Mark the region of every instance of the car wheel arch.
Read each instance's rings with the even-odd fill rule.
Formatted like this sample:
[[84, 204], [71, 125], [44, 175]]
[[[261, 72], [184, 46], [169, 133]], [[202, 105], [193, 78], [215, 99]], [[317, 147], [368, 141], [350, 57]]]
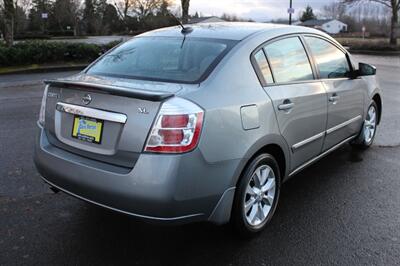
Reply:
[[379, 93], [376, 93], [372, 98], [373, 102], [374, 100], [377, 105], [378, 109], [378, 119], [377, 124], [379, 125], [381, 121], [382, 111], [382, 99]]
[[248, 166], [254, 158], [263, 153], [267, 153], [273, 156], [278, 163], [282, 181], [284, 181], [287, 176], [289, 167], [289, 156], [284, 144], [279, 142], [269, 142], [262, 145], [255, 149], [250, 149], [247, 155], [244, 160], [243, 167], [241, 167], [240, 171], [235, 181], [235, 186], [239, 182], [241, 177]]

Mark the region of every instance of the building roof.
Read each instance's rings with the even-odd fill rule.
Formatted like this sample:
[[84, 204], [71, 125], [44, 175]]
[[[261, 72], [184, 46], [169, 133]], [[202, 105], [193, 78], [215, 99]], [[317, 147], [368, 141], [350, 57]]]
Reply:
[[[243, 22], [218, 22], [216, 23], [201, 23], [190, 25], [193, 30], [191, 33], [187, 35], [189, 37], [206, 38], [223, 39], [236, 40], [240, 41], [257, 32], [273, 30], [278, 29], [290, 27], [287, 25], [273, 24], [265, 23]], [[178, 25], [173, 27], [170, 27], [156, 30], [145, 33], [139, 36], [152, 36], [175, 37], [182, 37], [181, 29]]]
[[335, 19], [310, 19], [312, 20], [308, 20], [304, 22], [298, 25], [305, 26], [322, 26], [322, 25], [332, 21]]

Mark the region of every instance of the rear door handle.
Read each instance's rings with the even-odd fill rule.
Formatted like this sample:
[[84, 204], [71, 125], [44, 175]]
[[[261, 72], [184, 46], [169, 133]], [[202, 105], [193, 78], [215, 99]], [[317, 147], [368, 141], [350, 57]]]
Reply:
[[278, 110], [282, 111], [286, 111], [290, 110], [294, 107], [294, 103], [293, 103], [289, 100], [285, 100], [284, 103], [278, 106]]
[[334, 104], [338, 102], [337, 101], [340, 99], [340, 95], [339, 97], [336, 93], [334, 94], [330, 97], [329, 98], [329, 102], [334, 103]]

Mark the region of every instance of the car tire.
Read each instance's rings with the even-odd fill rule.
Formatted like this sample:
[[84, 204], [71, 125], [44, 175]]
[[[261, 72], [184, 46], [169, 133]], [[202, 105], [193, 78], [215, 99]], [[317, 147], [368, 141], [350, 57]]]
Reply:
[[277, 161], [269, 154], [264, 153], [257, 156], [251, 161], [244, 171], [237, 185], [232, 211], [231, 222], [236, 232], [241, 236], [246, 238], [251, 237], [256, 235], [264, 229], [270, 221], [277, 207], [280, 192], [281, 180], [281, 175]]
[[353, 147], [363, 150], [367, 149], [373, 144], [376, 134], [379, 116], [379, 110], [377, 104], [373, 100], [368, 108], [368, 109], [366, 117], [363, 123], [362, 127], [358, 136], [352, 144]]

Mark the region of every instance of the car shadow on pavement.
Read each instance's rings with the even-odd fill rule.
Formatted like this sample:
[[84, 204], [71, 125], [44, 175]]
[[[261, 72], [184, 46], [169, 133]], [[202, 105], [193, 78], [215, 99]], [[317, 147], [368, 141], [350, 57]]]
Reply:
[[[248, 240], [240, 239], [234, 235], [229, 225], [223, 226], [218, 226], [202, 223], [180, 226], [162, 226], [147, 224], [130, 217], [93, 206], [80, 208], [73, 214], [80, 216], [80, 221], [68, 229], [74, 231], [74, 238], [63, 234], [61, 241], [65, 241], [66, 246], [74, 249], [85, 256], [80, 256], [79, 264], [118, 264], [127, 263], [152, 265], [156, 264], [167, 265], [220, 265], [257, 263], [262, 265], [267, 259], [270, 263], [289, 262], [291, 258], [281, 259], [286, 254], [297, 253], [296, 261], [302, 261], [307, 262], [314, 246], [325, 242], [332, 231], [337, 231], [343, 222], [337, 214], [341, 212], [341, 201], [335, 198], [336, 193], [351, 177], [339, 174], [348, 171], [352, 175], [351, 166], [362, 161], [361, 154], [347, 146], [330, 155], [288, 181], [283, 185], [279, 206], [275, 215], [267, 229], [258, 237]], [[264, 252], [251, 257], [261, 247]], [[330, 239], [330, 241], [337, 241], [340, 245], [340, 239]], [[327, 207], [327, 201], [332, 205], [331, 209]]]

